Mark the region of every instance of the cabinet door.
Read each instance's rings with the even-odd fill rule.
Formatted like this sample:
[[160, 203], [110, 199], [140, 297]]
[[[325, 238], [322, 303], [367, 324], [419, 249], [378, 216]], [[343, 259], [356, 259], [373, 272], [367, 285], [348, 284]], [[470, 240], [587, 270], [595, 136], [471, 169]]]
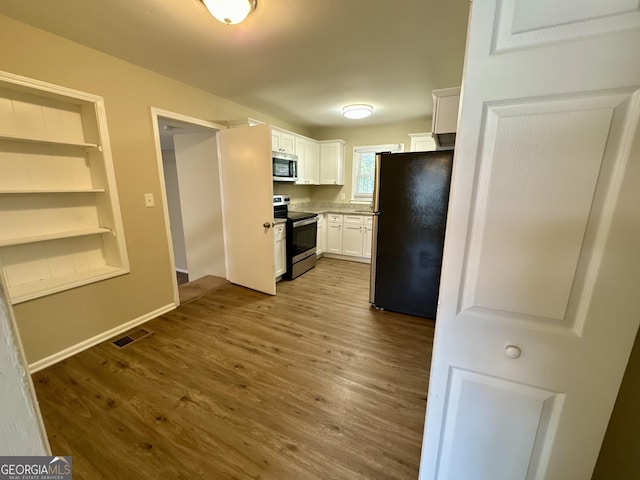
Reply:
[[273, 127], [271, 128], [272, 148], [273, 151], [282, 152], [293, 154], [295, 153], [295, 138], [294, 134]]
[[345, 223], [343, 234], [343, 254], [346, 255], [361, 257], [362, 255], [363, 233], [363, 225], [354, 225]]
[[282, 152], [293, 154], [295, 153], [295, 136], [290, 133], [282, 131], [280, 134], [280, 148]]
[[275, 277], [278, 277], [282, 275], [286, 272], [286, 243], [284, 229], [284, 225], [276, 225], [274, 228], [274, 253]]
[[308, 184], [309, 182], [307, 178], [307, 148], [305, 139], [301, 137], [295, 137], [295, 153], [298, 158], [298, 178], [294, 184]]
[[431, 133], [426, 133], [424, 134], [410, 134], [411, 139], [410, 150], [412, 152], [433, 151], [438, 149]]
[[342, 254], [342, 244], [343, 240], [342, 233], [342, 223], [327, 223], [327, 245], [326, 251], [330, 253]]
[[305, 179], [307, 184], [314, 185], [318, 185], [320, 182], [319, 159], [320, 153], [320, 147], [318, 143], [314, 141], [305, 139]]
[[456, 132], [460, 97], [460, 88], [452, 88], [448, 89], [437, 90], [433, 91], [434, 107], [432, 129], [433, 133], [451, 133]]
[[369, 222], [365, 221], [363, 236], [362, 255], [364, 257], [371, 258], [372, 242], [372, 225], [370, 221]]
[[322, 254], [326, 249], [327, 238], [326, 233], [326, 225], [325, 214], [319, 215], [319, 220], [317, 226], [317, 244], [316, 251], [317, 255]]
[[324, 143], [320, 145], [320, 184], [337, 185], [342, 185], [344, 182], [344, 145], [338, 142], [332, 142], [330, 143]]
[[272, 151], [281, 151], [281, 135], [280, 131], [274, 129], [273, 128], [271, 132], [272, 144]]

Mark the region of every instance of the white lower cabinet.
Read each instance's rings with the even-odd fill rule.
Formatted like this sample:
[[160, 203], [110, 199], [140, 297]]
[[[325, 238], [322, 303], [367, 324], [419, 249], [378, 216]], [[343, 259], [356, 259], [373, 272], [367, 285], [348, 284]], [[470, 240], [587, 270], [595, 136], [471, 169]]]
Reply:
[[275, 276], [276, 278], [280, 277], [286, 273], [286, 235], [285, 224], [276, 224], [274, 227], [274, 254]]
[[364, 217], [363, 238], [362, 256], [367, 258], [371, 258], [372, 248], [372, 229], [373, 217], [371, 216]]
[[326, 217], [323, 213], [318, 215], [317, 234], [317, 238], [316, 255], [321, 255], [326, 249], [327, 240], [326, 225]]
[[329, 213], [327, 216], [327, 236], [326, 253], [342, 254], [343, 248], [343, 238], [342, 234], [343, 220], [343, 216], [340, 214], [335, 214]]
[[371, 258], [372, 236], [372, 216], [366, 215], [336, 214], [328, 213], [326, 220], [326, 248], [324, 248], [324, 252], [337, 255], [361, 258]]
[[343, 220], [343, 245], [342, 254], [351, 256], [362, 257], [363, 255], [363, 216], [359, 215], [344, 215]]

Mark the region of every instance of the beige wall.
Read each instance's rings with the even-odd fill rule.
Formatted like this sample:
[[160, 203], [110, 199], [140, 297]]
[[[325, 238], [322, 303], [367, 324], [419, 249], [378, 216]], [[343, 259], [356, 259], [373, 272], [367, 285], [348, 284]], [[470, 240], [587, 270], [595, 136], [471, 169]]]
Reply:
[[131, 270], [130, 274], [62, 292], [15, 306], [15, 313], [29, 364], [173, 303], [172, 280], [163, 211], [158, 200], [156, 208], [144, 208], [143, 193], [153, 193], [157, 200], [162, 198], [150, 112], [150, 106], [206, 120], [228, 120], [251, 117], [305, 134], [296, 127], [123, 61], [26, 25], [4, 16], [0, 16], [0, 70], [102, 96], [105, 100], [108, 125]]
[[[311, 197], [312, 201], [327, 202], [349, 202], [352, 194], [352, 159], [354, 146], [363, 146], [383, 144], [404, 143], [405, 151], [409, 151], [410, 143], [409, 133], [416, 133], [427, 132], [431, 130], [431, 117], [425, 117], [425, 119], [391, 125], [342, 128], [326, 128], [313, 131], [311, 137], [318, 140], [342, 139], [346, 141], [345, 154], [345, 181], [344, 186], [335, 186], [331, 185], [312, 187]], [[341, 199], [342, 192], [345, 198]]]
[[274, 194], [286, 194], [290, 195], [292, 203], [302, 203], [311, 201], [313, 189], [318, 188], [313, 186], [299, 185], [283, 182], [273, 182], [273, 188]]

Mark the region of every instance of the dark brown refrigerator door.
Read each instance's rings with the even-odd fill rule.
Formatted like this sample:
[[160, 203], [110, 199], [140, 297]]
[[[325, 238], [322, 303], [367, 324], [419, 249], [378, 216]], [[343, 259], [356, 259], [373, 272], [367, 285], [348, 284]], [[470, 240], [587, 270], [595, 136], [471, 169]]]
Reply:
[[435, 151], [410, 153], [382, 154], [377, 157], [376, 173], [376, 186], [374, 194], [374, 210], [377, 214], [374, 220], [374, 249], [372, 253], [372, 271], [371, 302], [375, 307], [435, 319], [437, 307], [453, 156], [453, 151]]

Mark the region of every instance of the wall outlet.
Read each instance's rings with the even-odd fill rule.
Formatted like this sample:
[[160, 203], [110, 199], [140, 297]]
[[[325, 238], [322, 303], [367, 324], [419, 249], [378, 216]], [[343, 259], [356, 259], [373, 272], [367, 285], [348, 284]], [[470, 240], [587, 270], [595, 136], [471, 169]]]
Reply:
[[154, 207], [155, 205], [154, 197], [152, 193], [148, 193], [144, 195], [145, 202], [145, 206], [148, 208], [149, 207]]
[[345, 200], [346, 198], [346, 194], [344, 193], [340, 193], [340, 198], [341, 200]]

